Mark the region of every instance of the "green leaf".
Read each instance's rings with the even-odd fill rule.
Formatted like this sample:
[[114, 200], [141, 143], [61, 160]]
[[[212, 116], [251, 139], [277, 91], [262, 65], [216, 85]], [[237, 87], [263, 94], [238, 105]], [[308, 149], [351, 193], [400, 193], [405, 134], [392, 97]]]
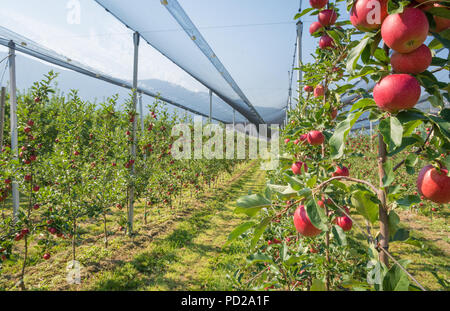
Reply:
[[285, 179], [294, 190], [297, 191], [298, 191], [305, 187], [304, 186], [303, 182], [301, 181], [297, 178], [293, 176], [287, 175], [289, 174], [284, 174]]
[[303, 189], [299, 191], [298, 190], [297, 196], [300, 198], [306, 198], [312, 195], [312, 193], [311, 189], [307, 188], [305, 188]]
[[392, 116], [390, 118], [391, 138], [395, 146], [396, 147], [397, 147], [401, 146], [403, 134], [403, 127], [399, 120], [396, 117]]
[[336, 225], [335, 224], [332, 228], [332, 231], [334, 238], [338, 244], [338, 245], [342, 246], [346, 246], [347, 245], [347, 241], [346, 236], [343, 230], [340, 226]]
[[388, 3], [388, 11], [389, 15], [393, 14], [402, 13], [405, 7], [411, 3], [408, 1], [395, 2], [391, 0], [389, 0]]
[[329, 143], [331, 151], [331, 155], [334, 160], [343, 156], [345, 147], [345, 140], [349, 133], [351, 129], [359, 118], [364, 112], [364, 110], [360, 111], [354, 112], [349, 114], [346, 119], [338, 124], [334, 133], [332, 137], [330, 138]]
[[378, 218], [379, 208], [377, 200], [372, 193], [362, 190], [358, 190], [352, 194], [351, 199], [352, 204], [357, 210], [359, 214], [360, 214], [370, 222], [373, 224], [377, 221]]
[[321, 230], [324, 231], [328, 231], [328, 228], [326, 224], [326, 217], [322, 208], [319, 207], [314, 199], [307, 201], [306, 207], [306, 211], [309, 218], [311, 222], [316, 228]]
[[263, 196], [259, 194], [254, 194], [242, 197], [237, 200], [237, 208], [235, 209], [235, 213], [243, 213], [251, 217], [255, 216], [262, 208], [268, 207], [271, 205], [271, 201], [268, 200]]
[[280, 185], [267, 184], [267, 187], [272, 191], [273, 191], [278, 194], [279, 197], [283, 199], [289, 199], [293, 197], [297, 196], [297, 191], [295, 190], [289, 185], [286, 186]]
[[296, 20], [300, 18], [306, 14], [316, 9], [313, 9], [315, 8], [310, 7], [295, 15], [294, 20]]
[[436, 124], [441, 133], [448, 139], [450, 139], [450, 122], [442, 118], [437, 116], [429, 115], [428, 118], [435, 124]]
[[365, 48], [370, 45], [373, 41], [373, 37], [377, 34], [373, 33], [367, 33], [365, 37], [349, 52], [347, 63], [347, 70], [349, 73], [353, 73], [356, 67], [358, 61]]
[[390, 210], [388, 217], [389, 229], [389, 233], [390, 237], [393, 237], [398, 229], [399, 229], [400, 218], [396, 212], [392, 210], [391, 212]]
[[403, 135], [403, 127], [399, 120], [396, 117], [392, 116], [391, 117], [381, 120], [379, 125], [379, 129], [383, 137], [383, 139], [387, 146], [388, 151], [392, 151], [397, 147], [401, 146]]
[[232, 242], [232, 241], [236, 239], [251, 228], [256, 225], [254, 222], [247, 222], [242, 224], [237, 227], [228, 235], [228, 239], [226, 243], [225, 242], [225, 246]]
[[396, 201], [398, 205], [404, 206], [408, 209], [411, 205], [420, 203], [421, 201], [420, 197], [416, 195], [407, 195], [407, 196], [403, 198]]
[[442, 17], [448, 19], [450, 19], [450, 11], [445, 7], [432, 7], [429, 9], [427, 9], [427, 12], [433, 15]]
[[412, 153], [410, 154], [409, 154], [405, 160], [405, 164], [407, 173], [411, 175], [414, 175], [415, 173], [415, 168], [413, 168], [417, 165], [419, 158], [416, 154]]
[[378, 60], [383, 63], [388, 64], [390, 63], [390, 59], [388, 55], [387, 55], [385, 50], [381, 48], [377, 48], [374, 53], [374, 57]]
[[271, 263], [273, 262], [272, 258], [265, 254], [259, 253], [255, 253], [257, 254], [253, 254], [248, 257], [248, 261], [249, 261], [252, 263], [261, 263], [266, 262]]
[[385, 175], [382, 180], [383, 182], [383, 187], [387, 187], [394, 181], [395, 177], [393, 170], [393, 165], [392, 160], [387, 160], [383, 165]]
[[[409, 287], [410, 283], [409, 278], [407, 275], [399, 266], [395, 264], [390, 268], [386, 274], [383, 279], [383, 291], [407, 291]], [[411, 262], [408, 260], [399, 260], [399, 263], [405, 268]]]
[[307, 180], [306, 184], [309, 188], [313, 188], [317, 183], [317, 175], [314, 175], [313, 177], [308, 180]]
[[350, 112], [352, 112], [359, 109], [365, 108], [371, 106], [376, 106], [376, 104], [374, 100], [370, 98], [365, 98], [358, 101], [354, 104], [353, 103], [351, 110], [350, 108]]
[[445, 59], [438, 57], [433, 57], [432, 60], [431, 66], [437, 66], [442, 67], [448, 64], [449, 61], [446, 59]]
[[409, 231], [403, 228], [399, 228], [395, 233], [391, 239], [392, 242], [399, 241], [405, 241], [409, 239], [410, 233]]
[[269, 224], [272, 219], [272, 217], [267, 217], [263, 219], [260, 224], [258, 224], [254, 231], [253, 236], [250, 247], [253, 249], [255, 247], [259, 240], [261, 236], [264, 232], [266, 228]]

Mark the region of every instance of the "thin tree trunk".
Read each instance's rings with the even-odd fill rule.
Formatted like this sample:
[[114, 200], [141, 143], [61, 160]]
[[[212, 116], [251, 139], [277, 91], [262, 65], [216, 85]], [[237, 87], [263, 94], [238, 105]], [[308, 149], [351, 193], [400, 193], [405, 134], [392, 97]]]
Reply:
[[108, 248], [108, 239], [107, 224], [107, 220], [106, 213], [104, 210], [103, 215], [104, 231], [105, 238], [104, 236], [105, 249], [106, 248]]
[[[381, 203], [379, 207], [380, 235], [379, 236], [379, 245], [386, 250], [388, 250], [389, 244], [389, 231], [388, 214], [386, 200], [386, 193], [383, 189], [378, 193], [378, 197]], [[378, 160], [379, 180], [381, 189], [383, 184], [383, 179], [386, 175], [383, 165], [387, 159], [387, 154], [386, 145], [380, 132], [378, 135], [379, 144], [378, 149]], [[387, 266], [389, 266], [389, 258], [382, 250], [379, 254], [379, 260]]]
[[76, 259], [76, 237], [77, 227], [76, 218], [73, 218], [73, 227], [72, 244], [72, 253], [73, 261], [77, 260]]

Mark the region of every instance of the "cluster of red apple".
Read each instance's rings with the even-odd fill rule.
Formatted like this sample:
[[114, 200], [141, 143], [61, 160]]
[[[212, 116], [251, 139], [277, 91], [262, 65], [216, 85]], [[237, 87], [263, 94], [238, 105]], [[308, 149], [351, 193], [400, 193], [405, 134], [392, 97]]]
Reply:
[[[334, 25], [338, 17], [336, 11], [329, 9], [324, 9], [319, 12], [318, 17], [318, 21], [311, 24], [309, 30], [311, 35], [324, 29], [326, 27]], [[332, 38], [325, 33], [319, 40], [319, 47], [322, 49], [334, 47], [334, 43]], [[310, 4], [312, 8], [318, 9], [322, 9], [328, 4], [328, 0], [310, 0]]]
[[[369, 15], [371, 10], [367, 0], [358, 0], [352, 8], [350, 15], [350, 21], [358, 30], [369, 31], [381, 28], [381, 35], [385, 45], [394, 51], [390, 60], [394, 73], [385, 77], [374, 87], [373, 94], [374, 100], [380, 110], [391, 112], [413, 108], [420, 99], [421, 87], [418, 81], [413, 75], [422, 73], [429, 67], [432, 61], [432, 54], [430, 50], [424, 43], [430, 31], [429, 22], [424, 12], [430, 9], [431, 5], [422, 5], [418, 8], [413, 4], [406, 8], [400, 13], [388, 15], [387, 8], [387, 0], [377, 0], [380, 4], [380, 23], [369, 23]], [[436, 203], [450, 203], [450, 179], [447, 175], [448, 171], [443, 167], [439, 170], [429, 164], [421, 170], [417, 182], [417, 188], [424, 197]], [[434, 18], [436, 26], [433, 30], [437, 32], [450, 28], [450, 20], [436, 16]], [[434, 7], [442, 6], [435, 3]], [[425, 2], [424, 0], [418, 2]]]

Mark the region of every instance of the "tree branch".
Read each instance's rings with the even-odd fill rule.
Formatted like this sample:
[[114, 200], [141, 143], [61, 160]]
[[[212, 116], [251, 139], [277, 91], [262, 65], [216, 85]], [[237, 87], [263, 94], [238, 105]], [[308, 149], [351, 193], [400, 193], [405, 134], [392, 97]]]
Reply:
[[322, 183], [313, 190], [316, 191], [317, 191], [324, 187], [334, 180], [345, 180], [366, 185], [372, 189], [372, 191], [378, 194], [380, 190], [373, 185], [369, 182], [350, 177], [342, 176], [336, 176], [338, 177], [333, 177], [330, 179]]

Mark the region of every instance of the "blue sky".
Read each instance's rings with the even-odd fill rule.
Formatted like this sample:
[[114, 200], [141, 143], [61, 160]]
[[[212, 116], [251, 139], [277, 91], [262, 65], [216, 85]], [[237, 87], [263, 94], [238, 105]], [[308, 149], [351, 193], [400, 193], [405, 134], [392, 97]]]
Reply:
[[[299, 0], [179, 0], [179, 2], [243, 90], [255, 105], [280, 107], [284, 104], [288, 87], [288, 72], [291, 68], [296, 32], [294, 18], [299, 6]], [[92, 0], [40, 0], [37, 6], [37, 1], [16, 0], [4, 2], [0, 11], [0, 25], [18, 33], [62, 54], [106, 73], [125, 79], [132, 79], [132, 32]], [[204, 87], [151, 47], [144, 43], [140, 47], [140, 79], [159, 79], [171, 82], [195, 91], [205, 91]], [[305, 17], [304, 22], [303, 54], [306, 62], [317, 45], [317, 39], [311, 38], [308, 31], [310, 24], [316, 17]], [[73, 11], [68, 7], [75, 3], [80, 3], [80, 24], [68, 24], [68, 17]], [[164, 25], [151, 25], [150, 31], [164, 31], [169, 41], [176, 32], [167, 31]], [[309, 7], [309, 1], [304, 1], [303, 7]], [[145, 0], [159, 3], [161, 0]], [[131, 7], [134, 1], [127, 1]], [[150, 11], [149, 19], [153, 18]], [[141, 0], [134, 0], [136, 4]]]

